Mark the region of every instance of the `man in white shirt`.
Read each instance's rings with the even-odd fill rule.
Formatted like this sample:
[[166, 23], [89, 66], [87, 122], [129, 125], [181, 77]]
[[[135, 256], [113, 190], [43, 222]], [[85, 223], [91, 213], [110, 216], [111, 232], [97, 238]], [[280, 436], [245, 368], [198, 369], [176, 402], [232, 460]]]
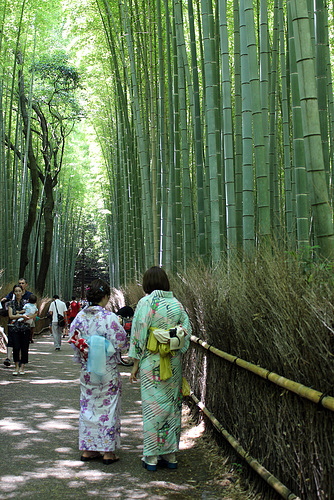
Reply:
[[68, 325], [67, 314], [67, 308], [65, 303], [59, 299], [59, 295], [54, 295], [53, 300], [50, 306], [49, 311], [52, 315], [52, 334], [53, 334], [55, 350], [58, 351], [60, 350], [62, 333], [63, 329], [63, 326], [59, 325], [58, 318], [58, 314], [62, 316], [65, 320], [65, 324]]

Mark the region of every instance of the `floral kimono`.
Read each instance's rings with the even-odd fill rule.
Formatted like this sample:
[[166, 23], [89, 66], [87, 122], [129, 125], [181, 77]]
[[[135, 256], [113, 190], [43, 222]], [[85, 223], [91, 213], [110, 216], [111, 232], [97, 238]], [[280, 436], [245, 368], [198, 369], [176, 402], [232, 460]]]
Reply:
[[[168, 291], [155, 290], [149, 295], [140, 300], [135, 311], [132, 326], [129, 355], [139, 360], [143, 417], [144, 448], [143, 452], [144, 456], [150, 456], [161, 455], [178, 451], [181, 430], [182, 382], [181, 355], [188, 349], [191, 330], [189, 319], [181, 303], [174, 297], [172, 292]], [[166, 380], [160, 380], [160, 353], [153, 353], [146, 349], [150, 327], [165, 329], [173, 328], [178, 325], [182, 325], [186, 333], [185, 345], [182, 349], [174, 351], [174, 355], [171, 355], [171, 362], [172, 376]]]
[[120, 447], [121, 386], [121, 380], [117, 364], [118, 351], [126, 346], [127, 340], [126, 333], [120, 324], [116, 315], [100, 306], [89, 306], [78, 313], [71, 325], [70, 332], [70, 338], [77, 329], [82, 337], [90, 344], [90, 338], [97, 335], [106, 338], [106, 344], [110, 345], [111, 349], [106, 350], [104, 375], [99, 375], [87, 371], [87, 361], [78, 348], [74, 347], [75, 351], [74, 360], [81, 363], [81, 373], [80, 380], [81, 386], [79, 428], [79, 449], [104, 452], [111, 452]]

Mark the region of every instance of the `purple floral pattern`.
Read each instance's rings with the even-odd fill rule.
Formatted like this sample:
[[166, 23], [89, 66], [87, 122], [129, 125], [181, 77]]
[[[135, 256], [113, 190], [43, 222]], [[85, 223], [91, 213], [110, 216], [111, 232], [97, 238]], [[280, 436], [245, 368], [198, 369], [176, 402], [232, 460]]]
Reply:
[[105, 452], [114, 451], [120, 447], [120, 435], [121, 429], [120, 424], [121, 408], [120, 404], [121, 390], [121, 380], [117, 364], [117, 357], [120, 349], [124, 349], [127, 345], [127, 338], [126, 333], [119, 323], [116, 315], [99, 306], [94, 306], [85, 309], [79, 313], [71, 325], [70, 336], [76, 329], [80, 330], [81, 335], [86, 339], [95, 334], [103, 336], [112, 343], [116, 351], [112, 356], [107, 356], [107, 374], [101, 377], [87, 372], [87, 364], [78, 349], [74, 347], [74, 360], [81, 363], [81, 372], [80, 381], [81, 385], [79, 427], [79, 449]]

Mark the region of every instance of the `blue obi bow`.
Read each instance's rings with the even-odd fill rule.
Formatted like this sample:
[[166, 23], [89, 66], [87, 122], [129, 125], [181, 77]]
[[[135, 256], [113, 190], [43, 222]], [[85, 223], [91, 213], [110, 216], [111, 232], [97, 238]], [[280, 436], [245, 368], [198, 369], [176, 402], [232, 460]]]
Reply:
[[111, 356], [115, 353], [115, 349], [111, 342], [104, 337], [97, 335], [93, 335], [86, 340], [89, 346], [88, 352], [87, 367], [87, 371], [94, 373], [97, 375], [102, 376], [106, 374], [106, 359], [107, 355]]

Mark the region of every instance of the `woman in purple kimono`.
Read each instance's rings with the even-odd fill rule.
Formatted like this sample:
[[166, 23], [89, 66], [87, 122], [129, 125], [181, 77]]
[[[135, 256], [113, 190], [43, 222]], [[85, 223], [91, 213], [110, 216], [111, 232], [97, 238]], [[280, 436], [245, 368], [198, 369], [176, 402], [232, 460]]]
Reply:
[[74, 360], [81, 363], [81, 371], [80, 382], [81, 386], [79, 426], [79, 449], [83, 451], [81, 461], [87, 461], [103, 457], [103, 464], [110, 464], [120, 459], [115, 452], [120, 446], [121, 385], [121, 380], [117, 363], [117, 351], [126, 347], [127, 337], [115, 314], [105, 309], [110, 295], [110, 287], [104, 281], [97, 279], [90, 284], [87, 290], [87, 299], [90, 305], [78, 313], [71, 325], [70, 332], [70, 339], [74, 334], [88, 343], [88, 360], [80, 349], [75, 347]]

